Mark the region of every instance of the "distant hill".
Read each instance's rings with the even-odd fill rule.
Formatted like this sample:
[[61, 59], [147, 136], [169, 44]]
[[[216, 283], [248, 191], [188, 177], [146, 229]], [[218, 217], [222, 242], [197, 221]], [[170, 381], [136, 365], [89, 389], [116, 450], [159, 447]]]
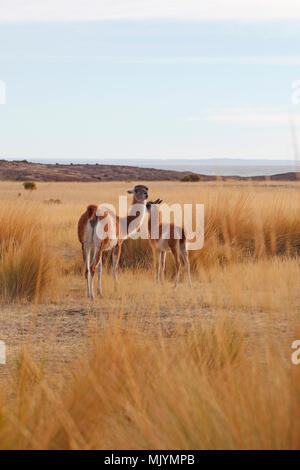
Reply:
[[266, 177], [264, 176], [257, 176], [250, 178], [253, 180], [259, 181], [267, 179], [267, 180], [282, 181], [294, 181], [299, 180], [300, 182], [300, 172], [290, 172], [286, 173], [283, 173], [272, 175]]
[[[12, 161], [0, 160], [0, 180], [5, 181], [22, 181], [67, 182], [88, 182], [111, 181], [174, 181], [182, 179], [183, 176], [192, 172], [132, 166], [100, 164], [67, 164], [33, 163], [26, 160], [18, 161]], [[292, 172], [283, 173], [265, 176], [263, 175], [248, 177], [233, 175], [220, 176], [200, 174], [200, 181], [214, 181], [218, 179], [227, 180], [249, 180], [260, 181], [264, 180], [289, 181], [294, 181], [300, 178], [300, 173]]]
[[132, 166], [93, 164], [55, 164], [33, 163], [26, 160], [20, 161], [12, 161], [0, 160], [0, 180], [21, 181], [27, 181], [29, 180], [51, 182], [49, 181], [74, 182], [120, 181], [132, 180], [135, 181], [141, 180], [145, 181], [162, 180], [180, 180], [184, 174], [183, 172], [170, 170], [164, 170], [149, 168], [143, 168]]
[[[176, 158], [165, 158], [157, 159], [143, 158], [109, 159], [103, 158], [99, 163], [112, 165], [131, 166], [146, 168], [152, 168], [164, 170], [171, 170], [185, 172], [190, 172], [212, 176], [240, 176], [249, 177], [265, 175], [271, 175], [283, 173], [296, 172], [300, 172], [300, 162], [295, 160], [249, 159], [227, 158], [212, 158], [192, 159], [184, 158], [180, 159]], [[71, 160], [61, 159], [57, 162], [64, 164], [69, 164]], [[93, 164], [97, 161], [86, 159], [79, 163], [89, 163]], [[52, 163], [54, 160], [33, 160], [31, 161], [40, 161], [43, 163]]]

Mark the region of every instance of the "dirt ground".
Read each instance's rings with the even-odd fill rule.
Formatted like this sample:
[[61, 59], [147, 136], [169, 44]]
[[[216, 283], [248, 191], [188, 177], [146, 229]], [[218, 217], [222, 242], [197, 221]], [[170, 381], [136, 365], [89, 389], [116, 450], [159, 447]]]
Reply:
[[[73, 278], [69, 292], [58, 302], [43, 304], [22, 304], [2, 305], [0, 315], [0, 339], [6, 342], [7, 354], [7, 365], [11, 371], [24, 347], [41, 363], [55, 374], [65, 365], [74, 361], [92, 345], [95, 335], [103, 335], [112, 322], [118, 324], [120, 329], [131, 327], [140, 332], [141, 338], [145, 335], [150, 336], [155, 340], [161, 336], [168, 338], [174, 338], [205, 325], [231, 318], [243, 332], [247, 332], [245, 336], [245, 344], [249, 354], [258, 348], [264, 351], [266, 342], [272, 341], [281, 345], [283, 354], [288, 356], [291, 352], [290, 346], [295, 337], [295, 331], [299, 323], [299, 314], [286, 312], [273, 313], [248, 309], [235, 309], [227, 310], [217, 309], [204, 301], [206, 284], [195, 281], [192, 288], [194, 299], [189, 298], [188, 288], [182, 283], [182, 290], [174, 291], [173, 284], [168, 280], [164, 286], [155, 286], [151, 273], [147, 274], [143, 284], [146, 294], [133, 289], [132, 296], [128, 292], [128, 273], [123, 281], [121, 272], [119, 292], [115, 292], [109, 287], [104, 298], [96, 298], [93, 302], [85, 297], [85, 279], [80, 276]], [[2, 367], [2, 379], [6, 376], [5, 367]], [[134, 284], [133, 274], [129, 286]], [[262, 353], [262, 362], [266, 359]], [[112, 280], [110, 274], [106, 277]]]

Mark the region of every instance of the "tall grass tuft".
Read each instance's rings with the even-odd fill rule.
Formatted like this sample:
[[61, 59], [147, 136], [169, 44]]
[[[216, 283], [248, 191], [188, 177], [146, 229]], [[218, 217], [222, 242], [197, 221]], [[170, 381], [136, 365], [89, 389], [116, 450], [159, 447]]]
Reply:
[[55, 281], [55, 274], [54, 259], [53, 255], [47, 246], [47, 242], [43, 232], [43, 227], [37, 215], [37, 207], [30, 207], [20, 204], [16, 204], [1, 208], [0, 219], [0, 295], [5, 302], [25, 300], [37, 300], [44, 299], [53, 289]]

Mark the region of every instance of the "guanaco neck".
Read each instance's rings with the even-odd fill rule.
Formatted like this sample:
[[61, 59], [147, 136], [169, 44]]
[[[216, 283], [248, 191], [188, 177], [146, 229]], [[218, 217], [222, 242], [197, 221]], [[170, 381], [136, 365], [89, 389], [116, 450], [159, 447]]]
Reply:
[[[132, 202], [132, 203], [127, 216], [127, 234], [129, 235], [135, 231], [139, 229], [144, 219], [146, 212], [146, 205], [144, 200], [144, 202], [140, 202], [136, 200], [135, 196], [134, 195]], [[134, 222], [136, 219], [136, 223]], [[129, 231], [129, 227], [130, 225], [130, 229]]]
[[[150, 209], [149, 213], [148, 211], [148, 228], [149, 238], [151, 239], [152, 232], [153, 228], [154, 230], [158, 228], [159, 232], [158, 233], [160, 237], [161, 230], [161, 226], [160, 228], [161, 222], [161, 214], [158, 207], [153, 206]], [[154, 225], [154, 227], [152, 227], [152, 221]], [[154, 216], [152, 219], [152, 215]], [[156, 237], [153, 238], [156, 239]], [[152, 212], [153, 209], [153, 214]]]

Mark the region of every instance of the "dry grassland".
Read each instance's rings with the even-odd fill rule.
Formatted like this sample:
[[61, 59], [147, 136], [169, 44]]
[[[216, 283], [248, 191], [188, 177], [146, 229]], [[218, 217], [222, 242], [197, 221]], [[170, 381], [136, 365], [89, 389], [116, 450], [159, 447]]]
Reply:
[[[114, 291], [109, 260], [107, 256], [103, 278], [104, 299], [87, 300], [80, 245], [77, 240], [76, 225], [80, 215], [90, 203], [110, 202], [114, 204], [135, 183], [38, 183], [37, 191], [26, 193], [20, 183], [0, 182], [0, 286], [1, 306], [0, 337], [7, 345], [7, 365], [0, 365], [0, 447], [6, 449], [248, 449], [287, 449], [300, 447], [300, 367], [291, 363], [291, 341], [300, 338], [300, 301], [299, 292], [300, 270], [300, 183], [200, 183], [148, 182], [150, 199], [159, 197], [167, 203], [203, 203], [205, 208], [205, 242], [202, 251], [191, 253], [193, 287], [189, 290], [184, 270], [178, 290], [173, 289], [173, 266], [171, 257], [167, 256], [167, 279], [164, 285], [155, 285], [150, 248], [146, 240], [125, 241], [120, 267], [118, 291]], [[60, 200], [61, 204], [44, 203], [51, 199]]]

